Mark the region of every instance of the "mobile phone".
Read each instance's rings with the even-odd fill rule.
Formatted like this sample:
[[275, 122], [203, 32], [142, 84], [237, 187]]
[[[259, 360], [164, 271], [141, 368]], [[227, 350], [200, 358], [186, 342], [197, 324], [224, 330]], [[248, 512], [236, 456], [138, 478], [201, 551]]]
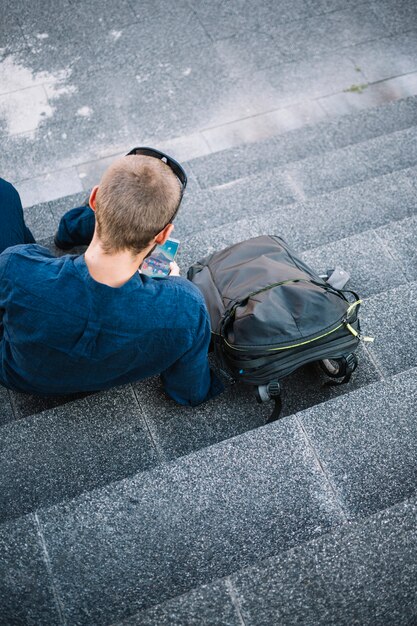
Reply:
[[151, 255], [144, 260], [140, 269], [142, 274], [153, 277], [165, 277], [169, 275], [170, 269], [169, 265], [175, 259], [180, 241], [173, 239], [169, 239], [162, 245], [157, 245]]

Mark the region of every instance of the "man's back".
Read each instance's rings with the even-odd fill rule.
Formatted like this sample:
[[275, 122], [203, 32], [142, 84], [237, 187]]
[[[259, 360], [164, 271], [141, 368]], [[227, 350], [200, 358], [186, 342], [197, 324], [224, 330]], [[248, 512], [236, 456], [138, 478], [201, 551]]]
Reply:
[[3, 332], [0, 325], [0, 347], [1, 353], [0, 382], [12, 388], [33, 393], [55, 394], [98, 390], [133, 381], [162, 372], [165, 389], [176, 401], [185, 404], [197, 404], [209, 396], [210, 374], [207, 361], [207, 349], [210, 337], [210, 327], [207, 313], [201, 293], [186, 280], [178, 277], [155, 279], [135, 273], [123, 286], [115, 288], [96, 281], [91, 277], [83, 256], [68, 255], [57, 259], [43, 247], [36, 245], [19, 245], [8, 249], [0, 255], [0, 309], [3, 314]]

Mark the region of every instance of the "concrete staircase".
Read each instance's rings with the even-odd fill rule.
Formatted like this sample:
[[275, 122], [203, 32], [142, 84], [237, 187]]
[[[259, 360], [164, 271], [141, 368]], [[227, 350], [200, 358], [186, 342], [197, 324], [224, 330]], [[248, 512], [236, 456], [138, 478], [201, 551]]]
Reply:
[[[416, 419], [417, 373], [417, 97], [303, 128], [260, 142], [198, 158], [187, 163], [191, 186], [176, 222], [176, 236], [183, 242], [179, 264], [184, 269], [200, 256], [251, 236], [270, 232], [283, 236], [315, 269], [324, 270], [337, 262], [352, 273], [351, 286], [363, 296], [362, 325], [377, 340], [369, 347], [361, 347], [359, 368], [349, 386], [323, 387], [324, 378], [314, 366], [304, 368], [284, 381], [284, 419], [265, 426], [271, 407], [257, 405], [251, 389], [231, 385], [222, 396], [196, 409], [180, 407], [163, 397], [157, 378], [95, 394], [50, 399], [0, 390], [1, 551], [0, 624], [153, 624], [262, 625], [285, 624], [417, 624], [417, 423]], [[26, 221], [39, 241], [55, 251], [51, 240], [60, 216], [84, 197], [80, 194], [25, 209]]]

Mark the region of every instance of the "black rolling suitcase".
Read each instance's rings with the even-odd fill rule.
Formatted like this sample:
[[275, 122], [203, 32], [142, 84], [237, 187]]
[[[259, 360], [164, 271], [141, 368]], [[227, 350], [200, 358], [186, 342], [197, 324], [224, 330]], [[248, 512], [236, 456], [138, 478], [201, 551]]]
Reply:
[[335, 384], [346, 383], [359, 363], [355, 352], [360, 340], [369, 341], [373, 339], [361, 335], [358, 315], [361, 301], [356, 293], [335, 288], [302, 261], [279, 236], [261, 236], [237, 244], [209, 256], [189, 268], [188, 277], [203, 293], [210, 316], [214, 350], [221, 367], [231, 379], [255, 386], [258, 401], [275, 400], [275, 408], [269, 421], [279, 418], [281, 408], [281, 380], [305, 364], [317, 361]]

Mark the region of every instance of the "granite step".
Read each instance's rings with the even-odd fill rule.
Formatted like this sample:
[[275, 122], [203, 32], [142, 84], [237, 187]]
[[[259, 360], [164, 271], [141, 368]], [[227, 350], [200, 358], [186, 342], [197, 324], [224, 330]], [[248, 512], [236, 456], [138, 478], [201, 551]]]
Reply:
[[257, 143], [246, 144], [187, 161], [186, 165], [201, 187], [208, 188], [220, 185], [256, 174], [316, 155], [342, 148], [414, 126], [417, 119], [417, 96], [412, 96], [392, 103], [305, 126]]
[[209, 624], [213, 626], [269, 626], [273, 624], [297, 625], [304, 624], [350, 626], [354, 623], [369, 626], [407, 625], [414, 624], [417, 612], [417, 498], [415, 495], [402, 502], [357, 522], [346, 524], [322, 537], [312, 540], [223, 579], [208, 584], [124, 619], [115, 626], [182, 626], [190, 624]]
[[[359, 148], [355, 146], [296, 164], [300, 177], [323, 182], [316, 186], [302, 189], [293, 172], [273, 170], [258, 177], [247, 178], [229, 186], [207, 191], [195, 190], [185, 203], [175, 221], [175, 235], [182, 243], [182, 251], [187, 250], [190, 238], [199, 233], [202, 239], [197, 251], [198, 257], [210, 250], [209, 242], [213, 235], [222, 239], [237, 232], [236, 223], [250, 224], [252, 228], [269, 228], [269, 218], [275, 218], [279, 233], [290, 241], [291, 234], [295, 246], [312, 247], [321, 243], [326, 232], [329, 240], [339, 239], [362, 230], [410, 215], [415, 208], [415, 175], [417, 170], [416, 127], [387, 137], [360, 144], [361, 151], [369, 150], [367, 159], [363, 154], [350, 154]], [[85, 198], [84, 193], [64, 199], [35, 206], [25, 210], [25, 218], [35, 237], [42, 243], [56, 232], [59, 220], [64, 212]], [[389, 141], [392, 149], [390, 154], [388, 145], [380, 146], [376, 144]], [[414, 147], [407, 151], [407, 141], [414, 141]], [[378, 166], [379, 153], [387, 155]]]
[[[361, 366], [349, 386], [324, 388], [324, 377], [311, 365], [287, 379], [283, 392], [284, 420], [265, 426], [270, 407], [255, 404], [251, 390], [235, 386], [205, 406], [190, 410], [167, 400], [156, 378], [98, 393], [47, 399], [0, 389], [0, 471], [3, 476], [0, 500], [0, 624], [114, 624], [259, 624], [412, 624], [417, 618], [417, 497], [417, 424], [415, 418], [417, 387], [417, 269], [416, 262], [417, 100], [415, 96], [391, 104], [298, 129], [265, 141], [227, 150], [185, 163], [191, 183], [176, 225], [176, 235], [183, 241], [180, 263], [184, 268], [199, 256], [247, 237], [267, 232], [280, 234], [319, 270], [338, 262], [352, 273], [352, 286], [363, 295], [362, 327], [377, 340], [360, 349]], [[389, 53], [398, 49], [397, 72], [416, 69], [409, 53], [417, 36], [363, 42], [363, 29], [335, 61], [320, 57], [331, 76], [314, 62], [320, 85], [342, 84], [336, 60], [358, 77], [361, 71], [374, 82], [384, 77], [385, 66], [394, 67]], [[85, 199], [84, 193], [25, 209], [26, 220], [36, 237], [49, 245], [62, 214]], [[312, 63], [298, 63], [294, 48], [294, 69], [286, 62], [281, 71], [261, 71], [266, 84], [288, 73], [282, 101], [296, 97], [296, 84]], [[341, 3], [336, 1], [286, 0], [284, 13], [326, 13]], [[194, 7], [208, 29], [218, 30], [218, 19]], [[307, 93], [318, 95], [315, 75], [308, 77]], [[378, 0], [370, 0], [379, 22]], [[192, 117], [193, 101], [188, 97], [187, 106]], [[346, 46], [353, 37], [345, 30]], [[397, 25], [388, 20], [388, 33]]]
[[207, 190], [205, 194], [194, 193], [190, 203], [185, 203], [176, 220], [176, 229], [182, 239], [195, 232], [226, 224], [241, 219], [243, 214], [249, 220], [271, 210], [280, 211], [282, 207], [315, 198], [329, 192], [368, 182], [389, 173], [398, 172], [417, 165], [417, 125], [410, 128], [381, 136], [358, 144], [312, 156], [296, 162], [287, 162], [285, 166], [275, 168]]
[[[246, 219], [255, 220], [259, 216], [273, 212], [286, 215], [291, 214], [291, 226], [294, 230], [295, 210], [291, 207], [318, 199], [326, 194], [363, 184], [365, 190], [381, 177], [391, 174], [394, 185], [390, 187], [385, 202], [394, 202], [397, 176], [400, 182], [405, 171], [411, 175], [417, 163], [417, 126], [320, 155], [311, 157], [295, 163], [288, 163], [282, 168], [276, 167], [257, 175], [248, 176], [225, 186], [204, 190], [199, 189], [195, 186], [189, 192], [175, 221], [176, 235], [182, 242], [193, 234], [219, 227], [227, 228], [227, 224], [241, 220], [243, 214]], [[36, 239], [51, 237], [55, 233], [60, 217], [69, 209], [75, 206], [85, 198], [84, 193], [24, 209], [25, 218]], [[340, 218], [335, 205], [331, 211]]]
[[371, 517], [361, 524], [346, 527], [282, 558], [276, 558], [257, 571], [248, 571], [233, 577], [231, 581], [246, 625], [267, 625], [273, 623], [298, 624], [302, 623], [350, 625], [354, 623], [377, 626], [414, 624], [417, 616], [417, 502], [414, 496], [404, 502]]
[[246, 206], [252, 197], [252, 207], [256, 202], [256, 194], [246, 182], [235, 198], [231, 193], [221, 206], [224, 222], [221, 226], [211, 225], [209, 216], [200, 219], [199, 232], [184, 238], [180, 228], [176, 228], [176, 235], [181, 241], [178, 262], [185, 271], [192, 263], [208, 254], [248, 238], [268, 233], [280, 235], [296, 250], [300, 252], [330, 243], [375, 228], [381, 227], [412, 216], [417, 212], [417, 167], [413, 166], [393, 173], [383, 175], [333, 191], [321, 194], [309, 199], [282, 206], [277, 205], [273, 200], [274, 182], [269, 190], [270, 201], [262, 204], [256, 213], [248, 216], [244, 210], [240, 211], [240, 198], [244, 191], [249, 199], [244, 202]]
[[[417, 327], [414, 312], [417, 293], [416, 240], [416, 202], [415, 129], [407, 122], [406, 131], [387, 125], [391, 135], [358, 141], [349, 147], [303, 159], [290, 158], [285, 166], [214, 189], [199, 189], [192, 164], [190, 194], [179, 217], [176, 234], [184, 242], [180, 262], [183, 267], [208, 252], [257, 234], [273, 231], [285, 237], [316, 269], [325, 269], [337, 261], [352, 273], [352, 284], [366, 299], [361, 314], [363, 329], [377, 337], [374, 345], [360, 348], [361, 366], [350, 386], [323, 389], [323, 378], [312, 365], [286, 379], [283, 394], [285, 420], [265, 427], [270, 407], [255, 404], [251, 390], [235, 386], [207, 405], [193, 410], [178, 406], [164, 397], [157, 378], [98, 394], [52, 400], [0, 390], [3, 495], [0, 537], [10, 561], [13, 594], [7, 587], [6, 623], [8, 606], [20, 606], [24, 622], [30, 614], [34, 623], [115, 623], [125, 617], [181, 594], [332, 530], [346, 521], [361, 518], [409, 497], [415, 487], [415, 428], [412, 409], [415, 402]], [[37, 238], [53, 233], [61, 214], [84, 199], [83, 194], [24, 210]], [[223, 582], [217, 585], [218, 600], [234, 624]], [[226, 590], [232, 592], [235, 612], [239, 590], [228, 580]], [[252, 603], [257, 593], [250, 597], [245, 620], [253, 619]], [[35, 600], [28, 604], [26, 586], [30, 584]], [[410, 122], [415, 102], [407, 107]]]
[[2, 475], [0, 503], [0, 520], [16, 517], [50, 502], [71, 498], [82, 492], [155, 466], [160, 460], [133, 392], [130, 387], [121, 387], [44, 411], [35, 416], [19, 419], [4, 425], [0, 428], [0, 443], [2, 458]]
[[[247, 433], [136, 476], [83, 495], [69, 502], [48, 508], [0, 527], [8, 555], [17, 552], [20, 575], [32, 566], [33, 544], [40, 541], [48, 560], [49, 579], [43, 571], [45, 594], [53, 587], [64, 621], [73, 624], [111, 624], [212, 581], [232, 574], [323, 535], [349, 522], [367, 517], [413, 496], [416, 482], [417, 424], [415, 420], [417, 369], [415, 368], [350, 393], [348, 404], [342, 396], [281, 421]], [[235, 575], [247, 594], [250, 587], [246, 573]], [[26, 525], [25, 550], [17, 539], [22, 523]], [[17, 574], [0, 577], [4, 586]]]

